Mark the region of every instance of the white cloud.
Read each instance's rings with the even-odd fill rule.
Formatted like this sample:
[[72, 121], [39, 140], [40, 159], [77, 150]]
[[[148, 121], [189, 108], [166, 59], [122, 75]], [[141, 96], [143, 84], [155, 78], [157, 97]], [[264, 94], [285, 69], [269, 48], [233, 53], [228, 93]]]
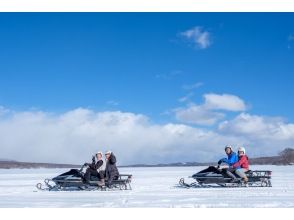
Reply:
[[190, 29], [180, 33], [180, 35], [190, 42], [192, 42], [197, 48], [204, 49], [208, 48], [212, 43], [211, 36], [211, 34], [207, 31], [203, 30], [203, 28], [199, 26], [197, 26]]
[[[80, 108], [58, 115], [45, 112], [18, 112], [4, 118], [0, 117], [0, 143], [1, 157], [24, 161], [47, 162], [72, 163], [82, 163], [89, 159], [92, 154], [99, 150], [105, 151], [111, 149], [117, 154], [120, 164], [169, 162], [187, 160], [187, 161], [204, 160], [198, 155], [204, 155], [216, 147], [214, 141], [210, 144], [205, 149], [201, 149], [202, 144], [206, 142], [212, 140], [211, 136], [217, 135], [212, 132], [208, 132], [195, 128], [179, 124], [170, 124], [160, 125], [151, 123], [147, 117], [143, 115], [116, 111], [117, 112], [97, 112], [87, 109]], [[216, 155], [209, 155], [207, 159], [212, 158]]]
[[185, 102], [190, 101], [186, 107], [174, 109], [176, 119], [183, 123], [187, 123], [199, 125], [207, 125], [205, 126], [213, 125], [225, 117], [225, 114], [221, 112], [217, 112], [217, 110], [234, 111], [246, 111], [246, 106], [244, 101], [238, 97], [233, 95], [225, 94], [220, 95], [212, 93], [208, 94], [204, 94], [204, 103], [200, 105], [197, 105], [192, 102], [191, 103], [190, 99], [193, 95], [193, 93], [189, 93], [189, 94], [183, 97], [178, 100], [180, 102]]
[[200, 87], [204, 85], [204, 83], [202, 82], [198, 82], [190, 85], [183, 85], [183, 89], [188, 90], [192, 90]]
[[[285, 147], [293, 147], [294, 139], [294, 124], [289, 124], [278, 118], [269, 118], [242, 113], [234, 119], [230, 121], [221, 122], [218, 128], [204, 129], [176, 123], [159, 124], [153, 123], [145, 115], [119, 111], [97, 112], [83, 108], [79, 108], [60, 114], [56, 114], [39, 111], [11, 112], [5, 115], [0, 115], [0, 144], [1, 158], [13, 159], [21, 161], [47, 162], [70, 163], [80, 164], [89, 160], [92, 154], [99, 150], [105, 151], [109, 149], [113, 150], [117, 156], [120, 164], [149, 163], [162, 163], [184, 161], [214, 161], [223, 156], [223, 147], [227, 144], [246, 144], [248, 155], [274, 155]], [[183, 118], [189, 120], [190, 113], [193, 121], [196, 114], [199, 116], [197, 123], [209, 124], [222, 118], [221, 113], [210, 112], [211, 116], [207, 117], [207, 110], [202, 106], [191, 106], [182, 113]]]
[[182, 97], [177, 100], [180, 102], [185, 102], [190, 101], [191, 97], [192, 98], [194, 94], [195, 93], [191, 92], [189, 93], [185, 96]]
[[246, 110], [246, 106], [244, 101], [240, 98], [238, 96], [227, 94], [223, 94], [221, 95], [212, 93], [210, 94], [205, 94], [204, 96], [205, 102], [205, 106], [209, 109], [219, 110], [236, 111], [244, 111]]
[[181, 122], [193, 124], [202, 125], [212, 125], [216, 123], [218, 121], [224, 118], [225, 115], [223, 113], [213, 112], [207, 109], [203, 106], [195, 105], [190, 105], [189, 107], [185, 108], [181, 108], [175, 109], [176, 119], [180, 121]]
[[262, 116], [252, 115], [246, 113], [242, 113], [230, 121], [225, 121], [221, 123], [218, 128], [218, 133], [225, 136], [229, 136], [228, 135], [241, 138], [246, 139], [246, 144], [248, 145], [252, 155], [274, 155], [278, 152], [287, 147], [294, 147], [294, 124], [284, 122], [281, 118], [266, 117]]
[[230, 121], [226, 121], [222, 122], [219, 126], [219, 131], [232, 134], [239, 135], [245, 135], [254, 139], [280, 140], [290, 140], [290, 139], [294, 140], [294, 124], [290, 124], [286, 123], [280, 118], [266, 117], [254, 115], [251, 115], [247, 113], [242, 113]]
[[0, 116], [4, 115], [10, 112], [10, 110], [2, 106], [0, 106]]

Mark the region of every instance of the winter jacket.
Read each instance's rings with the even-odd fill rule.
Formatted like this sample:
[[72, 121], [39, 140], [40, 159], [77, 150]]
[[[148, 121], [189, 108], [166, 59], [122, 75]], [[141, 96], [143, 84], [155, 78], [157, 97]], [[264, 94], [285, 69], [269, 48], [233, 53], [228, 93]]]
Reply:
[[114, 154], [112, 152], [109, 158], [106, 163], [106, 178], [110, 180], [116, 179], [119, 175], [119, 174], [116, 164], [116, 158]]
[[238, 162], [238, 157], [236, 153], [232, 151], [230, 155], [228, 155], [228, 158], [224, 158], [220, 160], [220, 161], [229, 165], [230, 166], [231, 166], [237, 162]]
[[91, 169], [96, 170], [100, 168], [103, 164], [103, 161], [99, 160], [99, 161], [96, 162], [98, 163], [93, 162], [90, 164], [88, 164]]
[[103, 163], [97, 170], [97, 172], [104, 171], [106, 170], [106, 161], [103, 159], [99, 160], [103, 162]]
[[243, 156], [239, 156], [239, 161], [235, 163], [231, 166], [233, 166], [233, 168], [237, 168], [238, 170], [238, 167], [241, 168], [249, 170], [249, 160], [247, 156], [248, 155], [241, 155]]
[[102, 160], [98, 160], [97, 163], [94, 162], [88, 166], [92, 169], [97, 170], [98, 174], [100, 171], [105, 171], [106, 167], [106, 163], [104, 159], [100, 159]]

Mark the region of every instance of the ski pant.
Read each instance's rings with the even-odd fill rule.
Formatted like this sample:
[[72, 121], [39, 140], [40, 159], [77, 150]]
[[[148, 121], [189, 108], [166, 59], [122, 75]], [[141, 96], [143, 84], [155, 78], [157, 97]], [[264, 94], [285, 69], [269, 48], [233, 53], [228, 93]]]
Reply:
[[104, 179], [105, 173], [104, 171], [100, 171], [99, 174], [96, 169], [88, 168], [87, 169], [84, 177], [86, 182], [89, 182], [91, 177], [91, 176], [95, 176], [99, 178], [99, 180]]
[[246, 172], [249, 170], [242, 168], [238, 169], [235, 171], [236, 174], [242, 178], [246, 178], [246, 176], [245, 172]]
[[235, 172], [235, 169], [231, 168], [229, 168], [226, 170], [226, 174], [233, 179], [236, 179], [236, 176], [232, 173]]
[[119, 176], [117, 175], [112, 175], [114, 174], [110, 172], [106, 174], [107, 180], [107, 186], [111, 186], [113, 181], [113, 180], [117, 180]]

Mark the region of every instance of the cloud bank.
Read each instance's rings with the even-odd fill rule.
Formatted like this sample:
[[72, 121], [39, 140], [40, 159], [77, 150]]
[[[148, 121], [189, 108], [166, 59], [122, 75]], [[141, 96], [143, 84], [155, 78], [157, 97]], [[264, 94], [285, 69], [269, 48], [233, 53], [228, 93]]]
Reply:
[[[180, 123], [174, 123], [158, 124], [153, 122], [146, 116], [142, 114], [135, 114], [130, 112], [112, 111], [98, 112], [84, 108], [78, 108], [61, 114], [39, 111], [33, 111], [15, 112], [2, 107], [0, 117], [0, 147], [1, 153], [0, 158], [8, 158], [23, 161], [69, 163], [79, 164], [90, 160], [91, 155], [99, 150], [104, 151], [109, 149], [115, 152], [121, 165], [140, 163], [162, 163], [184, 161], [213, 161], [223, 156], [223, 147], [227, 144], [245, 144], [249, 156], [268, 155], [274, 155], [285, 147], [293, 147], [294, 139], [294, 124], [287, 123], [280, 118], [272, 118], [241, 113], [231, 120], [221, 121], [217, 127], [212, 129], [191, 126]], [[208, 123], [215, 118], [221, 119], [222, 115], [202, 115], [204, 122]], [[191, 106], [191, 115], [196, 114], [201, 116], [203, 107]]]

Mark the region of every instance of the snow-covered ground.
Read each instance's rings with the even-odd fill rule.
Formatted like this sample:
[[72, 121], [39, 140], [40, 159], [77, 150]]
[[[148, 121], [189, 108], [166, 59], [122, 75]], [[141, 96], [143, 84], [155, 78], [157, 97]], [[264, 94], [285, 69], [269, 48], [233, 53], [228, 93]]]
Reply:
[[294, 207], [294, 166], [251, 166], [251, 170], [258, 169], [265, 169], [273, 171], [272, 184], [273, 188], [233, 188], [185, 189], [175, 187], [181, 177], [187, 177], [205, 167], [147, 168], [121, 168], [119, 173], [129, 173], [133, 174], [132, 191], [94, 191], [88, 192], [84, 191], [58, 192], [38, 191], [35, 187], [36, 183], [41, 182], [46, 178], [51, 178], [69, 169], [34, 169], [12, 170], [0, 170], [0, 207]]

